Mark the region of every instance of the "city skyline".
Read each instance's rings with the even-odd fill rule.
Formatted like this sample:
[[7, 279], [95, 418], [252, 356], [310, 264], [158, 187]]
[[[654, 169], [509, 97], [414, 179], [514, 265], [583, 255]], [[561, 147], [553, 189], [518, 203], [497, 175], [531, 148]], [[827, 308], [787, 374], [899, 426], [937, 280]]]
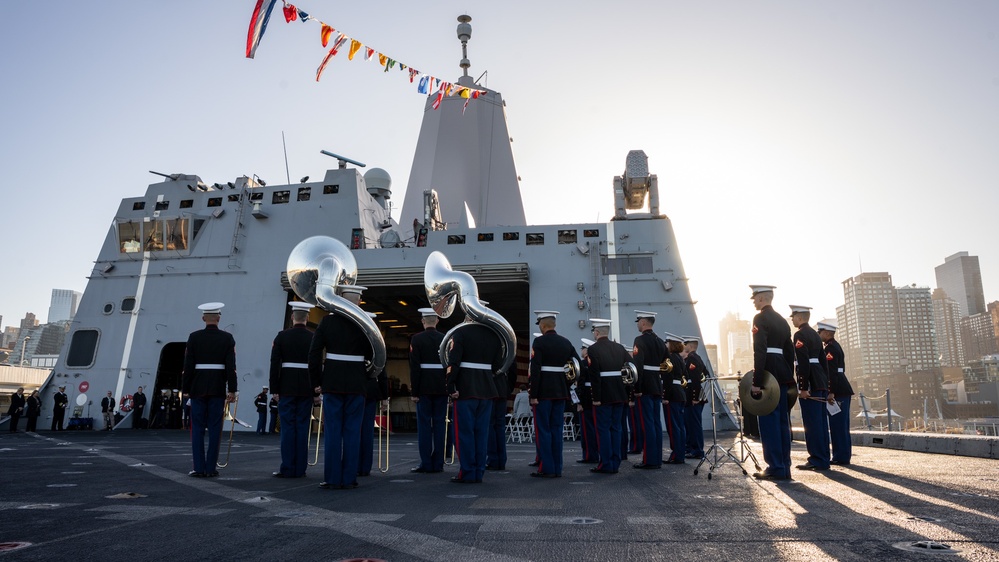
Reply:
[[[985, 299], [999, 300], [999, 257], [990, 249], [999, 194], [992, 162], [999, 149], [998, 3], [892, 2], [873, 4], [856, 1], [810, 6], [781, 2], [712, 4], [625, 2], [611, 7], [593, 2], [536, 4], [519, 1], [471, 8], [473, 35], [468, 47], [470, 73], [503, 94], [528, 224], [568, 224], [609, 219], [613, 213], [610, 185], [629, 149], [644, 149], [661, 188], [663, 211], [671, 218], [706, 344], [717, 338], [717, 323], [729, 310], [751, 320], [748, 284], [774, 283], [776, 309], [784, 315], [790, 303], [813, 306], [813, 317], [832, 317], [843, 298], [841, 283], [863, 271], [889, 271], [897, 284], [936, 287], [934, 267], [957, 251], [979, 256]], [[403, 201], [425, 98], [404, 78], [383, 73], [372, 64], [335, 58], [318, 84], [315, 69], [325, 52], [311, 26], [274, 16], [253, 61], [243, 57], [252, 2], [205, 4], [189, 0], [142, 6], [113, 2], [85, 5], [63, 0], [13, 4], [0, 24], [0, 48], [19, 55], [0, 60], [0, 75], [13, 85], [0, 112], [7, 133], [0, 142], [9, 184], [1, 217], [11, 232], [31, 232], [29, 242], [10, 245], [0, 288], [0, 314], [9, 322], [29, 311], [42, 316], [53, 286], [81, 291], [121, 199], [141, 194], [155, 180], [147, 171], [198, 173], [206, 183], [230, 181], [241, 174], [258, 174], [274, 185], [306, 175], [319, 175], [334, 163], [318, 151], [325, 148], [387, 170], [393, 176], [393, 201]], [[460, 74], [456, 19], [468, 6], [448, 1], [429, 6], [304, 4], [300, 7], [416, 67], [452, 79]], [[57, 27], [89, 30], [72, 38], [73, 63], [66, 64], [66, 44], [50, 40]], [[172, 34], [152, 39], [143, 21], [164, 29], [182, 29], [198, 42]], [[627, 90], [616, 87], [626, 77], [642, 77]], [[524, 13], [545, 25], [523, 25]], [[281, 136], [287, 139], [287, 176]], [[594, 33], [607, 43], [594, 46]]]

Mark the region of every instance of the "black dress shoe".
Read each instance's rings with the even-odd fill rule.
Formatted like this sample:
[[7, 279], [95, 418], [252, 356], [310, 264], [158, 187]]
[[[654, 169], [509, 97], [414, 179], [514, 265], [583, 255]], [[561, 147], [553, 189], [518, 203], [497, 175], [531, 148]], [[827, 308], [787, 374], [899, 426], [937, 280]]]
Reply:
[[318, 487], [322, 489], [330, 489], [331, 487], [332, 486], [328, 483], [324, 481], [319, 484]]
[[415, 467], [410, 469], [411, 474], [412, 473], [428, 473], [432, 472], [432, 471], [425, 469], [421, 467]]
[[540, 465], [540, 461], [535, 461], [533, 462], [528, 464], [528, 466], [533, 467], [541, 466]]
[[277, 471], [272, 473], [272, 476], [276, 478], [288, 478], [290, 477], [284, 474], [279, 471]]
[[[466, 480], [456, 476], [455, 477], [451, 477], [449, 481], [452, 483], [464, 484], [469, 483], [475, 483], [476, 481], [474, 480]], [[481, 480], [477, 481], [481, 482]]]
[[806, 462], [806, 463], [801, 465], [797, 465], [796, 468], [800, 470], [821, 471], [828, 470], [828, 468], [819, 467], [810, 463]]
[[541, 478], [556, 478], [557, 476], [556, 474], [552, 473], [547, 473], [534, 472], [530, 473], [531, 478], [532, 477]]
[[664, 461], [664, 464], [686, 464], [684, 459], [674, 459], [670, 460]]
[[206, 477], [206, 474], [202, 472], [194, 471], [193, 470], [188, 473], [189, 478], [190, 477], [195, 477], [202, 478]]
[[619, 471], [614, 470], [602, 469], [595, 467], [591, 468], [590, 467], [590, 472], [596, 473], [607, 474], [615, 474]]
[[660, 469], [662, 465], [654, 465], [641, 463], [637, 463], [632, 466], [637, 469]]
[[585, 464], [595, 464], [599, 461], [583, 459], [579, 459], [574, 462]]
[[753, 474], [753, 477], [759, 480], [781, 481], [786, 480], [791, 480], [790, 476], [778, 476], [774, 474], [761, 471]]
[[829, 462], [831, 463], [829, 464], [834, 465], [846, 466], [850, 465], [850, 462], [840, 461], [834, 460]]
[[206, 476], [210, 478], [217, 477], [221, 474], [217, 471], [212, 471], [208, 473], [207, 474]]

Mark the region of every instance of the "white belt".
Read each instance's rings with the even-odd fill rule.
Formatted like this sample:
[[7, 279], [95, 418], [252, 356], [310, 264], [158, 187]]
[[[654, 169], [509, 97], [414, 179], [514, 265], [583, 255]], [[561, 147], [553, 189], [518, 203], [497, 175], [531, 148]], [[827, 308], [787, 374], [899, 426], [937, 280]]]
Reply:
[[767, 349], [767, 353], [778, 354], [783, 354], [783, 350], [781, 348], [769, 347]]
[[327, 353], [326, 356], [327, 359], [343, 361], [350, 362], [364, 362], [364, 357], [357, 355], [344, 355], [331, 353]]
[[809, 363], [814, 364], [819, 364], [820, 362], [818, 358], [809, 358]]
[[657, 372], [660, 371], [660, 366], [647, 365], [643, 365], [644, 370], [655, 371]]
[[289, 368], [308, 369], [308, 364], [306, 363], [285, 362], [280, 364], [282, 368]]
[[194, 369], [207, 370], [224, 370], [226, 365], [222, 364], [196, 364]]
[[590, 382], [585, 382], [584, 385], [586, 387], [591, 387], [592, 385], [592, 383]]
[[838, 367], [837, 372], [842, 373], [844, 372], [844, 368], [839, 368]]
[[459, 367], [464, 368], [475, 369], [490, 370], [493, 368], [490, 364], [470, 362], [460, 362]]
[[622, 375], [621, 371], [604, 371], [600, 372], [600, 377], [613, 377], [617, 376], [618, 377], [622, 376]]
[[539, 369], [543, 372], [554, 372], [563, 373], [564, 371], [564, 367], [548, 366], [543, 366]]
[[444, 369], [444, 367], [440, 364], [421, 364], [419, 365], [421, 369]]
[[682, 380], [674, 379], [673, 379], [672, 383], [675, 385], [683, 385]]

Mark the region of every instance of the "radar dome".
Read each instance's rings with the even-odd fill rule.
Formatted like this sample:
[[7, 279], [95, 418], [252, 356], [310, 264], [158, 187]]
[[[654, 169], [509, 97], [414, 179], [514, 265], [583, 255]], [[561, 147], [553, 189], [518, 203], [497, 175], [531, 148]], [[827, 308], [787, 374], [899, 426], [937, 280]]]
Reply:
[[365, 184], [370, 189], [390, 190], [391, 182], [391, 178], [389, 174], [386, 170], [379, 168], [370, 168], [364, 175]]

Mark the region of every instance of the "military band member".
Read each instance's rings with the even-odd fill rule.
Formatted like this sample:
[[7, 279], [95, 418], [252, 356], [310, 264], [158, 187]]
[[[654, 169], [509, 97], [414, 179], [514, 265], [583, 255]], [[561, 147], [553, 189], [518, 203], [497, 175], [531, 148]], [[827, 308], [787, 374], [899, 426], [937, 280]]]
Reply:
[[[225, 404], [234, 400], [237, 392], [237, 382], [235, 360], [235, 342], [233, 336], [218, 327], [224, 303], [215, 302], [199, 305], [206, 328], [194, 332], [190, 335], [186, 346], [182, 382], [183, 393], [191, 399], [191, 435], [193, 459], [193, 469], [188, 475], [196, 477], [218, 477], [217, 464], [219, 453]], [[207, 430], [208, 446], [205, 451], [205, 436]]]
[[699, 459], [703, 457], [704, 442], [702, 416], [705, 402], [700, 399], [703, 389], [703, 384], [708, 374], [707, 368], [697, 352], [699, 344], [699, 339], [693, 336], [684, 336], [685, 356], [685, 371], [687, 379], [685, 409], [685, 423], [687, 436], [686, 445], [686, 458]]
[[661, 373], [663, 388], [663, 402], [666, 415], [666, 425], [671, 449], [671, 453], [665, 462], [669, 464], [684, 464], [686, 455], [686, 440], [685, 407], [686, 395], [682, 385], [685, 368], [684, 360], [681, 354], [684, 349], [682, 338], [666, 331], [665, 341], [672, 368]]
[[272, 393], [268, 404], [268, 408], [270, 416], [270, 419], [268, 427], [268, 433], [274, 434], [278, 432], [279, 402], [279, 398], [277, 394]]
[[452, 483], [481, 483], [485, 473], [490, 421], [493, 408], [493, 401], [501, 396], [494, 378], [503, 361], [502, 345], [497, 335], [488, 326], [471, 323], [454, 332], [451, 342], [446, 373], [446, 387], [455, 404], [455, 416], [453, 422], [457, 438], [455, 444], [460, 466], [457, 476], [451, 478]]
[[273, 395], [278, 401], [278, 414], [281, 418], [280, 446], [281, 460], [279, 470], [272, 473], [275, 478], [297, 478], [306, 476], [308, 461], [308, 443], [315, 391], [310, 378], [308, 362], [313, 335], [307, 324], [312, 304], [290, 301], [292, 327], [278, 333], [273, 341], [270, 359], [269, 382]]
[[540, 463], [537, 471], [530, 474], [534, 477], [546, 478], [561, 477], [563, 464], [563, 439], [562, 434], [565, 421], [564, 415], [569, 394], [569, 389], [565, 374], [565, 365], [572, 359], [579, 359], [573, 344], [566, 338], [556, 333], [557, 311], [535, 311], [542, 335], [534, 340], [531, 353], [529, 393], [531, 405], [534, 406], [538, 448]]
[[415, 473], [438, 473], [443, 471], [445, 456], [445, 431], [448, 403], [445, 385], [445, 371], [440, 358], [439, 349], [445, 335], [437, 329], [439, 318], [433, 308], [420, 308], [421, 320], [424, 330], [413, 336], [410, 346], [409, 360], [410, 364], [410, 379], [412, 387], [412, 401], [416, 403], [418, 446], [421, 463], [410, 470]]
[[854, 392], [845, 374], [845, 362], [844, 353], [841, 346], [835, 339], [836, 325], [825, 322], [818, 322], [818, 333], [823, 342], [829, 374], [829, 398], [835, 400], [840, 408], [840, 412], [834, 415], [830, 415], [829, 424], [832, 449], [831, 464], [838, 465], [849, 465], [852, 457], [852, 444], [850, 434], [850, 406], [851, 398]]
[[595, 318], [590, 320], [596, 342], [588, 349], [587, 366], [587, 379], [592, 382], [591, 388], [599, 454], [599, 463], [590, 472], [614, 474], [618, 472], [621, 461], [621, 425], [622, 413], [628, 398], [628, 391], [622, 379], [621, 371], [625, 364], [632, 361], [632, 357], [624, 347], [609, 339], [611, 320]]
[[830, 461], [830, 447], [826, 401], [828, 393], [828, 369], [821, 339], [809, 324], [810, 306], [791, 305], [791, 319], [797, 330], [793, 337], [793, 341], [796, 359], [796, 371], [800, 405], [807, 449], [809, 456], [807, 462], [797, 466], [798, 469], [819, 471], [828, 469]]
[[578, 401], [576, 405], [576, 410], [580, 420], [582, 458], [576, 461], [577, 463], [594, 464], [599, 462], [599, 452], [597, 446], [597, 440], [595, 420], [595, 413], [593, 408], [591, 387], [593, 382], [587, 376], [587, 366], [588, 348], [594, 344], [593, 339], [581, 338], [582, 345], [580, 349], [581, 363], [581, 370], [575, 384], [575, 391]]
[[[361, 426], [367, 389], [365, 361], [371, 359], [374, 353], [367, 336], [352, 320], [338, 313], [331, 313], [322, 319], [313, 337], [309, 355], [309, 368], [311, 380], [315, 390], [323, 393], [324, 428], [324, 479], [318, 487], [325, 489], [344, 489], [357, 487]], [[361, 294], [366, 288], [354, 285], [341, 285], [336, 288], [341, 297], [356, 305], [360, 302]]]
[[143, 415], [144, 410], [147, 400], [142, 388], [140, 385], [132, 397], [133, 408], [132, 421], [132, 429], [138, 429], [143, 428], [144, 424]]
[[267, 410], [268, 398], [268, 387], [264, 386], [259, 394], [255, 398], [254, 402], [258, 415], [258, 420], [256, 430], [257, 435], [262, 435], [266, 433]]
[[508, 375], [504, 373], [495, 373], [494, 382], [498, 396], [492, 400], [488, 430], [486, 458], [486, 470], [504, 470], [507, 461], [506, 438], [505, 432], [508, 397], [512, 389]]
[[62, 385], [58, 387], [58, 391], [54, 396], [53, 420], [51, 426], [51, 431], [60, 431], [65, 430], [63, 426], [66, 410], [69, 400], [67, 394], [65, 393], [66, 385]]
[[634, 468], [645, 469], [660, 469], [663, 461], [663, 436], [660, 416], [663, 391], [660, 369], [667, 352], [665, 344], [655, 333], [653, 329], [657, 313], [653, 312], [635, 310], [636, 322], [640, 335], [635, 338], [632, 353], [639, 375], [637, 386], [634, 393], [636, 407], [632, 410], [637, 413], [638, 420], [637, 424], [644, 439], [640, 446], [643, 455], [640, 463], [634, 464]]
[[[380, 410], [384, 412], [389, 402], [389, 393], [387, 377], [384, 369], [376, 378], [368, 377], [366, 381], [366, 390], [364, 411], [361, 428], [358, 475], [364, 477], [369, 476], [374, 462], [374, 449], [376, 418]], [[383, 426], [379, 427], [381, 431], [389, 431], [389, 421], [386, 416]]]
[[112, 391], [109, 390], [106, 396], [102, 399], [101, 404], [103, 418], [105, 425], [104, 431], [112, 431], [114, 423], [114, 411], [116, 404]]
[[751, 392], [758, 394], [762, 391], [763, 372], [768, 371], [775, 377], [779, 388], [778, 406], [770, 414], [757, 417], [766, 470], [754, 473], [754, 478], [769, 480], [791, 480], [790, 459], [791, 431], [788, 411], [787, 388], [794, 383], [792, 372], [793, 349], [790, 337], [790, 328], [782, 316], [773, 309], [772, 303], [775, 286], [765, 285], [751, 285], [753, 305], [760, 312], [753, 318], [754, 376]]

